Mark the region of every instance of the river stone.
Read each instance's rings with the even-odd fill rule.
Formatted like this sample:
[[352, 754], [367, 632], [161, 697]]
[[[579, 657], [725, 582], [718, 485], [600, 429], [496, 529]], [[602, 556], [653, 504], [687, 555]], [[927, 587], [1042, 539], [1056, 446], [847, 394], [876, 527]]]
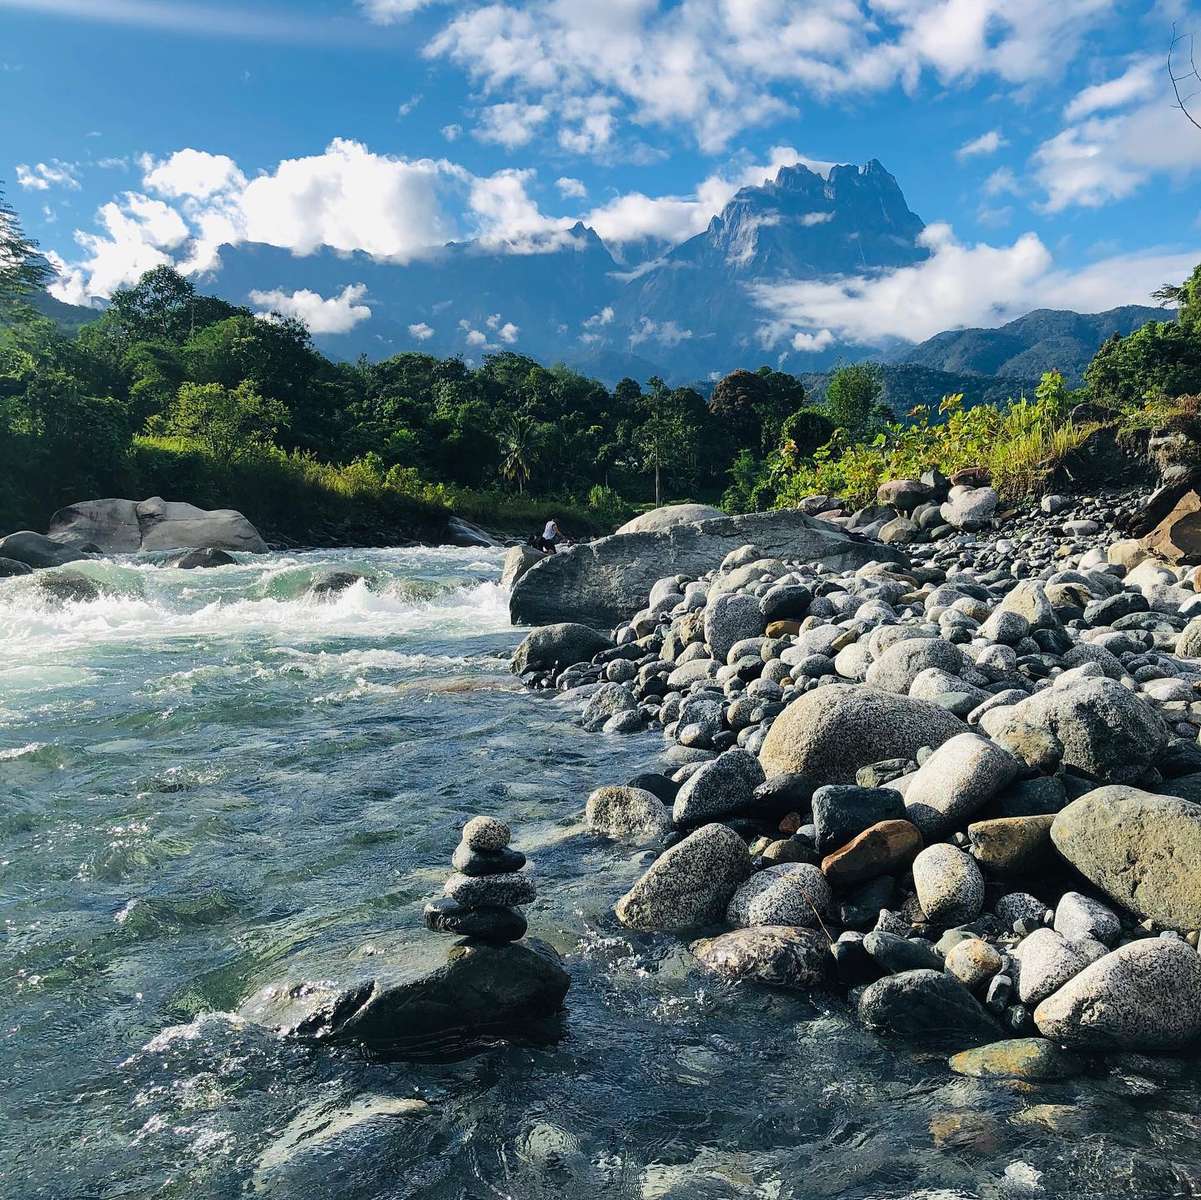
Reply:
[[1118, 916], [1098, 901], [1078, 892], [1071, 891], [1064, 894], [1056, 906], [1053, 928], [1067, 939], [1090, 938], [1112, 947], [1120, 937], [1121, 928]]
[[822, 859], [821, 870], [831, 884], [837, 887], [850, 885], [895, 872], [908, 864], [922, 848], [922, 838], [916, 827], [906, 820], [890, 820], [876, 824], [859, 834], [844, 846]]
[[969, 664], [958, 647], [938, 637], [908, 638], [890, 646], [868, 667], [865, 680], [868, 686], [887, 692], [906, 694], [918, 676], [927, 668], [938, 668], [955, 677], [959, 677]]
[[765, 623], [758, 599], [750, 594], [734, 592], [721, 593], [709, 601], [705, 611], [704, 625], [705, 641], [709, 644], [714, 658], [720, 662], [725, 662], [732, 647], [741, 640], [762, 635], [765, 627]]
[[461, 842], [454, 851], [451, 862], [455, 870], [469, 876], [480, 876], [492, 874], [505, 874], [519, 871], [526, 864], [526, 856], [522, 853], [507, 847], [496, 851], [483, 851], [475, 849]]
[[809, 588], [796, 584], [773, 585], [760, 599], [761, 613], [764, 621], [769, 624], [779, 621], [800, 621], [807, 615], [812, 599], [812, 594]]
[[663, 853], [615, 906], [616, 917], [624, 925], [634, 930], [678, 932], [712, 923], [721, 917], [737, 887], [751, 873], [750, 857], [744, 842], [732, 829], [717, 823], [710, 823], [701, 827]]
[[967, 831], [972, 857], [992, 875], [1008, 876], [1029, 874], [1044, 865], [1053, 850], [1049, 832], [1054, 816], [1048, 814], [983, 820], [969, 825]]
[[475, 937], [502, 943], [516, 941], [523, 937], [527, 930], [527, 919], [517, 910], [507, 906], [489, 905], [468, 908], [447, 897], [442, 897], [426, 904], [423, 913], [425, 924], [431, 931], [447, 933], [462, 937]]
[[511, 590], [517, 580], [523, 576], [529, 568], [546, 556], [544, 552], [528, 545], [513, 546], [507, 551], [503, 560], [500, 586], [506, 590]]
[[606, 786], [594, 790], [587, 798], [585, 816], [588, 827], [592, 832], [615, 839], [638, 843], [657, 842], [670, 832], [672, 823], [662, 800], [649, 791], [633, 786]]
[[788, 706], [771, 726], [759, 755], [768, 777], [787, 772], [801, 772], [821, 783], [852, 783], [859, 768], [890, 758], [912, 759], [923, 745], [937, 746], [966, 729], [961, 721], [939, 706], [878, 690], [865, 685], [833, 684], [813, 689]]
[[602, 683], [589, 698], [581, 718], [581, 723], [584, 729], [591, 732], [599, 731], [613, 716], [637, 709], [637, 702], [631, 690], [625, 683]]
[[965, 732], [945, 740], [923, 764], [909, 782], [905, 795], [905, 816], [929, 839], [965, 825], [970, 817], [1016, 778], [1022, 765], [1014, 756], [977, 734]]
[[816, 831], [816, 849], [824, 854], [843, 846], [853, 837], [881, 821], [904, 819], [906, 815], [904, 802], [899, 792], [889, 788], [865, 788], [854, 785], [826, 785], [814, 792], [812, 798], [813, 821]]
[[904, 563], [904, 556], [895, 548], [855, 539], [838, 527], [795, 510], [775, 510], [770, 512], [708, 519], [697, 524], [674, 525], [661, 531], [623, 532], [568, 548], [535, 564], [515, 583], [510, 599], [510, 614], [514, 624], [537, 624], [566, 619], [613, 628], [643, 607], [651, 587], [668, 569], [695, 579], [717, 567], [730, 551], [751, 543], [758, 548], [757, 558], [773, 557], [792, 561], [819, 562], [835, 570], [854, 569], [874, 561]]
[[757, 756], [744, 749], [736, 748], [724, 752], [715, 759], [702, 765], [681, 787], [675, 798], [672, 814], [675, 824], [682, 827], [719, 817], [741, 813], [755, 803], [755, 789], [766, 780]]
[[984, 883], [978, 865], [969, 855], [949, 844], [939, 843], [927, 847], [916, 856], [912, 870], [917, 897], [923, 911], [932, 923], [943, 925], [960, 924], [974, 920], [983, 909]]
[[948, 952], [945, 959], [945, 969], [966, 986], [974, 991], [978, 989], [1002, 969], [1003, 961], [997, 950], [980, 938], [968, 937], [956, 943]]
[[88, 553], [61, 543], [34, 531], [19, 531], [0, 538], [0, 557], [22, 563], [31, 568], [44, 568], [60, 566], [91, 557]]
[[690, 948], [701, 964], [711, 971], [733, 980], [747, 979], [766, 984], [802, 990], [817, 988], [827, 982], [831, 960], [827, 938], [819, 931], [787, 925], [757, 925], [694, 942]]
[[106, 499], [85, 501], [70, 505], [53, 513], [47, 533], [54, 540], [69, 544], [94, 543], [106, 554], [209, 547], [220, 550], [265, 553], [268, 547], [250, 521], [242, 513], [232, 510], [205, 510], [184, 502], [168, 502], [157, 496], [141, 501]]
[[97, 582], [80, 571], [71, 569], [58, 569], [38, 573], [36, 580], [37, 587], [47, 598], [58, 603], [90, 603], [99, 599], [103, 592]]
[[182, 570], [203, 569], [209, 569], [225, 566], [236, 565], [236, 561], [231, 554], [224, 550], [212, 547], [205, 547], [189, 550], [175, 558], [170, 565]]
[[536, 896], [536, 887], [532, 877], [526, 874], [514, 873], [483, 876], [471, 876], [456, 872], [448, 877], [443, 889], [445, 895], [466, 907], [485, 905], [522, 905], [532, 903]]
[[1012, 1078], [1040, 1081], [1064, 1079], [1077, 1075], [1083, 1070], [1083, 1064], [1077, 1056], [1061, 1049], [1051, 1041], [1041, 1038], [1020, 1038], [1006, 1040], [963, 1051], [951, 1057], [948, 1064], [951, 1070], [958, 1074], [978, 1078]]
[[372, 1048], [404, 1054], [453, 1045], [455, 1038], [516, 1032], [559, 1011], [571, 983], [558, 954], [546, 944], [533, 938], [501, 946], [474, 940], [453, 946], [444, 965], [433, 969], [400, 967], [379, 976], [345, 984], [287, 982], [266, 987], [243, 1003], [237, 1011], [243, 1019], [274, 1029], [285, 1036], [322, 1041], [356, 1042]]
[[960, 982], [941, 971], [921, 969], [885, 977], [867, 986], [859, 997], [858, 1016], [869, 1029], [923, 1043], [963, 1048], [997, 1040], [1000, 1030], [991, 1017]]
[[818, 868], [807, 863], [778, 864], [754, 874], [737, 888], [727, 907], [726, 918], [733, 925], [744, 927], [763, 925], [791, 925], [803, 927], [817, 927], [829, 909], [831, 898], [830, 886]]
[[1023, 579], [1007, 594], [998, 607], [998, 611], [1013, 612], [1025, 618], [1031, 629], [1053, 629], [1059, 625], [1059, 621], [1047, 596], [1044, 585], [1037, 580]]
[[863, 947], [872, 958], [886, 971], [892, 974], [918, 969], [942, 970], [943, 963], [933, 946], [923, 939], [903, 937], [885, 930], [873, 929], [863, 937]]
[[517, 648], [511, 663], [512, 672], [519, 675], [536, 670], [556, 670], [589, 660], [600, 651], [610, 647], [610, 640], [595, 629], [581, 624], [569, 622], [543, 626], [532, 631]]
[[461, 836], [461, 842], [474, 850], [486, 852], [495, 852], [504, 849], [511, 841], [511, 832], [507, 824], [491, 816], [480, 815], [470, 819], [464, 826]]
[[1071, 942], [1052, 929], [1040, 928], [1027, 935], [1012, 951], [1012, 957], [1016, 965], [1016, 982], [1019, 999], [1026, 1005], [1035, 1005], [1048, 996], [1089, 965], [1097, 955], [1089, 952], [1089, 943]]
[[[1063, 746], [1062, 762], [1091, 776], [1120, 782], [1136, 779], [1154, 759], [1167, 740], [1167, 729], [1155, 708], [1116, 681], [1108, 678], [1087, 678], [1069, 686], [1048, 688], [1011, 708], [994, 710], [1046, 731]], [[990, 724], [989, 733], [999, 736]]]
[[1129, 943], [1095, 961], [1035, 1008], [1034, 1021], [1044, 1037], [1072, 1048], [1092, 1050], [1172, 1050], [1184, 1047], [1201, 1035], [1201, 956], [1182, 939], [1154, 938]]
[[673, 505], [662, 506], [645, 512], [625, 523], [615, 531], [619, 534], [642, 532], [656, 532], [671, 528], [677, 525], [694, 523], [727, 516], [722, 510], [709, 505], [690, 503], [682, 503]]
[[9, 558], [0, 557], [0, 578], [6, 578], [26, 575], [32, 573], [33, 569], [28, 564]]
[[1172, 797], [1159, 796], [1120, 784], [1093, 789], [1055, 815], [1050, 834], [1057, 851], [1081, 874], [1118, 904], [1141, 918], [1150, 917], [1164, 925], [1183, 930], [1201, 928], [1201, 806]]
[[1041, 925], [1044, 919], [1049, 913], [1048, 906], [1041, 900], [1027, 892], [1012, 892], [999, 897], [994, 906], [994, 911], [999, 920], [1010, 930], [1016, 929], [1019, 922], [1025, 922], [1029, 925]]
[[983, 528], [992, 517], [998, 504], [998, 493], [989, 486], [975, 487], [960, 486], [953, 488], [947, 500], [940, 507], [940, 515], [945, 522], [956, 529], [975, 530]]

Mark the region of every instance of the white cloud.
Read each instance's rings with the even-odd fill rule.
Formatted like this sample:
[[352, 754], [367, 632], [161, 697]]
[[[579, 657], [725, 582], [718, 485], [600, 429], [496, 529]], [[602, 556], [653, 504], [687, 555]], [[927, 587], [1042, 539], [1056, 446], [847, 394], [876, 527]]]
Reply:
[[412, 113], [424, 98], [422, 93], [416, 93], [407, 100], [399, 104], [397, 112], [398, 119], [403, 119]]
[[156, 161], [147, 156], [140, 162], [144, 172], [143, 186], [166, 197], [176, 199], [187, 197], [206, 199], [216, 194], [246, 187], [246, 179], [232, 158], [187, 148], [174, 153], [164, 160]]
[[587, 197], [587, 189], [580, 179], [565, 176], [557, 179], [555, 185], [564, 198], [581, 199]]
[[693, 336], [691, 330], [682, 328], [673, 320], [657, 322], [643, 315], [629, 337], [629, 345], [632, 347], [648, 341], [655, 341], [666, 347], [673, 347]]
[[450, 142], [457, 140], [462, 135], [462, 126], [458, 124], [452, 123], [442, 127], [440, 131], [445, 139]]
[[554, 218], [544, 215], [526, 189], [535, 176], [531, 169], [504, 169], [491, 176], [473, 178], [470, 183], [468, 204], [477, 221], [477, 229], [481, 242], [490, 249], [503, 249], [513, 253], [538, 253], [574, 245], [576, 241], [569, 231], [575, 222], [570, 218]]
[[585, 319], [582, 327], [590, 329], [603, 327], [611, 323], [614, 317], [614, 310], [612, 306], [605, 306], [597, 313]]
[[27, 190], [47, 191], [52, 187], [61, 187], [71, 190], [78, 190], [81, 186], [77, 177], [78, 164], [65, 162], [56, 158], [47, 163], [39, 162], [31, 166], [23, 164], [16, 164], [16, 176], [19, 186]]
[[262, 310], [258, 315], [269, 319], [273, 313], [302, 320], [313, 334], [338, 334], [347, 332], [372, 315], [370, 307], [360, 303], [366, 295], [367, 289], [364, 284], [347, 285], [339, 295], [327, 299], [310, 290], [304, 289], [288, 294], [281, 290], [265, 291], [254, 290], [250, 294], [251, 301]]
[[799, 352], [818, 352], [826, 349], [836, 341], [830, 329], [823, 329], [815, 333], [803, 332], [796, 332], [791, 341], [792, 348]]
[[505, 322], [497, 331], [501, 341], [507, 344], [513, 344], [518, 341], [519, 333], [519, 327], [515, 324], [511, 322]]
[[408, 325], [408, 331], [411, 336], [419, 342], [423, 342], [434, 336], [435, 330], [429, 325], [423, 322]]
[[405, 20], [414, 13], [435, 3], [440, 0], [358, 0], [359, 6], [371, 21], [380, 24], [390, 24]]
[[834, 216], [834, 212], [811, 212], [803, 215], [801, 219], [802, 226], [807, 227], [811, 227], [831, 221]]
[[962, 145], [956, 152], [957, 157], [962, 160], [970, 157], [991, 155], [1008, 143], [999, 130], [991, 130]]
[[488, 342], [487, 336], [484, 332], [474, 329], [467, 330], [465, 339], [468, 345], [481, 348], [487, 346]]
[[1021, 191], [1021, 186], [1013, 170], [1007, 167], [1001, 167], [992, 172], [985, 182], [983, 189], [986, 195], [995, 196], [1006, 194], [1020, 195]]
[[502, 145], [510, 149], [528, 144], [549, 115], [548, 110], [541, 104], [509, 103], [500, 103], [481, 109], [479, 122], [473, 132], [478, 140]]
[[763, 333], [768, 346], [786, 338], [799, 348], [814, 349], [827, 332], [835, 339], [874, 345], [893, 338], [916, 342], [950, 328], [999, 325], [1038, 307], [1070, 308], [1079, 311], [1101, 311], [1123, 304], [1145, 302], [1151, 291], [1165, 280], [1185, 278], [1201, 254], [1201, 248], [1186, 254], [1152, 253], [1105, 258], [1077, 271], [1055, 268], [1049, 251], [1034, 233], [1025, 233], [1010, 246], [965, 245], [957, 241], [948, 225], [930, 225], [922, 236], [933, 253], [922, 263], [875, 276], [823, 281], [800, 281], [751, 287], [752, 297], [768, 316]]
[[1124, 107], [1132, 102], [1151, 98], [1162, 83], [1163, 64], [1157, 59], [1141, 58], [1135, 62], [1121, 75], [1108, 81], [1085, 88], [1073, 98], [1065, 108], [1064, 117], [1069, 121], [1079, 120], [1100, 111]]
[[485, 93], [543, 104], [558, 122], [560, 145], [578, 154], [603, 152], [614, 139], [619, 118], [644, 126], [686, 127], [704, 152], [719, 152], [740, 132], [791, 112], [799, 95], [825, 97], [884, 90], [897, 84], [912, 89], [927, 72], [947, 84], [990, 76], [1019, 87], [1057, 77], [1114, 6], [1113, 0], [850, 0], [680, 0], [619, 0], [602, 6], [590, 0], [493, 1], [460, 8], [426, 47], [427, 56], [447, 59], [464, 68]]

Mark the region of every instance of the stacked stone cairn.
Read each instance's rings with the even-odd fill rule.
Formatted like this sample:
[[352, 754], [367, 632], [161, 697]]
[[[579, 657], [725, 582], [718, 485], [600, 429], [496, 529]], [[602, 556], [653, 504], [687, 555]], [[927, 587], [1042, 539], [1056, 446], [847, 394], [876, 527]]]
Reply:
[[525, 935], [528, 923], [517, 907], [528, 904], [537, 897], [533, 878], [522, 870], [526, 863], [526, 856], [510, 847], [511, 832], [506, 824], [492, 817], [480, 815], [468, 821], [452, 857], [454, 872], [447, 880], [442, 897], [425, 905], [424, 921], [431, 930], [499, 945], [517, 941]]
[[852, 570], [738, 547], [701, 577], [666, 576], [652, 587], [645, 607], [609, 633], [569, 623], [535, 629], [515, 655], [514, 669], [530, 687], [553, 689], [583, 706], [583, 727], [610, 736], [659, 728], [665, 751], [642, 775], [594, 790], [585, 809], [591, 833], [656, 850], [656, 858], [614, 908], [618, 921], [632, 931], [670, 931], [686, 936], [701, 966], [729, 977], [796, 989], [841, 988], [869, 1029], [959, 1051], [950, 1067], [965, 1074], [1055, 1078], [1080, 1070], [1083, 1055], [1186, 1048], [1201, 1038], [1201, 566], [1152, 556], [1147, 544], [1120, 537], [1148, 500], [1142, 492], [1053, 497], [1005, 511], [983, 477], [950, 482], [935, 477], [885, 483], [874, 506], [856, 513], [833, 497], [813, 497], [805, 511], [905, 548], [908, 563], [881, 560]]

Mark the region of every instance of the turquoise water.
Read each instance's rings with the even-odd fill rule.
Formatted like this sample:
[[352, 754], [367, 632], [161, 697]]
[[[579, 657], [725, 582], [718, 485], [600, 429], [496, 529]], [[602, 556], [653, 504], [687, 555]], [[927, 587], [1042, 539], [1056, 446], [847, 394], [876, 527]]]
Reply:
[[[678, 939], [628, 934], [611, 920], [611, 905], [645, 865], [638, 853], [584, 835], [579, 819], [588, 790], [654, 764], [659, 738], [583, 735], [567, 702], [520, 691], [506, 667], [520, 633], [509, 627], [497, 552], [439, 549], [271, 555], [212, 571], [190, 572], [120, 561], [84, 565], [106, 591], [100, 601], [48, 607], [31, 579], [0, 580], [0, 1062], [0, 1196], [72, 1200], [101, 1197], [626, 1197], [852, 1197], [1191, 1196], [1201, 1194], [1201, 1092], [1193, 1064], [1124, 1063], [1077, 1081], [1035, 1088], [952, 1077], [940, 1058], [880, 1044], [859, 1030], [841, 1002], [726, 986], [698, 973]], [[420, 906], [441, 887], [462, 820], [480, 811], [509, 819], [540, 880], [530, 928], [565, 953], [573, 980], [564, 1040], [553, 1046], [495, 1046], [462, 1063], [374, 1063], [351, 1051], [316, 1051], [282, 1042], [229, 1015], [246, 994], [284, 974], [337, 977], [370, 962], [440, 956], [450, 942], [423, 931]], [[360, 1123], [335, 1136], [340, 1113], [413, 1097], [430, 1106], [420, 1114]], [[309, 581], [326, 568], [355, 569], [370, 579], [325, 603], [305, 598]], [[315, 1150], [295, 1152], [295, 1121], [333, 1124]]]

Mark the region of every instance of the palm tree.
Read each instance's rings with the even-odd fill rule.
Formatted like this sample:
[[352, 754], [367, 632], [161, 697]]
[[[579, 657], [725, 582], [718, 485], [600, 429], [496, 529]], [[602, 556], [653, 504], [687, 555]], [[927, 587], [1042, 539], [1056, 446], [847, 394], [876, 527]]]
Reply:
[[504, 479], [517, 482], [520, 494], [524, 492], [524, 487], [529, 480], [538, 457], [539, 441], [538, 430], [532, 418], [527, 415], [519, 414], [510, 418], [500, 436], [500, 444], [502, 452], [501, 471]]

